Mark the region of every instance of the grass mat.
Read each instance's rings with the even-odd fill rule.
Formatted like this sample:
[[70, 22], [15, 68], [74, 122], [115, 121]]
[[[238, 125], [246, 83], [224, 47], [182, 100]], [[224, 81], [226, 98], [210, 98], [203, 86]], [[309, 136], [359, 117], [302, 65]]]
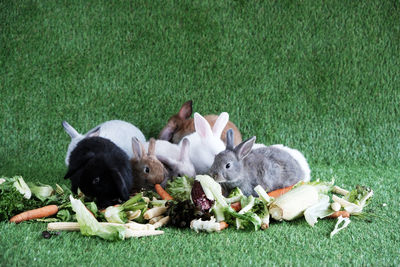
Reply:
[[138, 126], [147, 137], [156, 136], [171, 114], [175, 114], [183, 102], [192, 98], [195, 110], [202, 115], [227, 111], [246, 139], [256, 134], [258, 142], [269, 144], [281, 143], [302, 151], [310, 164], [313, 178], [330, 180], [334, 175], [339, 186], [351, 187], [359, 183], [371, 186], [376, 193], [370, 208], [375, 215], [371, 222], [356, 220], [331, 240], [328, 236], [334, 225], [334, 221], [321, 221], [313, 229], [301, 220], [290, 223], [272, 224], [267, 232], [239, 232], [230, 229], [221, 233], [209, 235], [170, 229], [162, 236], [111, 243], [95, 238], [86, 238], [77, 233], [66, 233], [49, 240], [42, 239], [40, 234], [46, 225], [38, 223], [10, 224], [0, 222], [0, 262], [5, 265], [68, 265], [114, 264], [123, 265], [221, 265], [264, 264], [315, 265], [319, 264], [398, 265], [400, 235], [397, 227], [399, 219], [400, 121], [400, 6], [398, 1], [380, 1], [316, 3], [312, 1], [173, 1], [165, 2], [141, 1], [0, 1], [0, 100], [0, 175], [10, 176], [21, 175], [27, 180], [51, 184], [68, 182], [62, 179], [66, 171], [64, 160], [69, 138], [60, 125], [65, 119], [80, 132], [85, 132], [101, 122], [112, 119], [126, 120]]

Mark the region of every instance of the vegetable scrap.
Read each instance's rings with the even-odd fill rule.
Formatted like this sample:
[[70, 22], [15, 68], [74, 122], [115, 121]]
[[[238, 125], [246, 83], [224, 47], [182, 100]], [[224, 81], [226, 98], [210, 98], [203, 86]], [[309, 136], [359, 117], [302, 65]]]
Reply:
[[[45, 238], [50, 238], [54, 232], [58, 234], [62, 231], [80, 231], [83, 236], [96, 236], [109, 241], [123, 240], [128, 238], [159, 235], [165, 233], [158, 228], [167, 226], [190, 229], [198, 233], [203, 232], [209, 233], [218, 232], [231, 227], [240, 230], [256, 231], [269, 229], [271, 221], [291, 221], [304, 217], [305, 221], [313, 228], [319, 219], [333, 218], [338, 220], [330, 235], [331, 238], [349, 225], [351, 216], [363, 215], [364, 208], [368, 205], [373, 195], [373, 191], [369, 187], [357, 185], [354, 189], [349, 191], [334, 185], [334, 180], [327, 182], [318, 180], [310, 182], [300, 182], [292, 186], [280, 189], [267, 193], [265, 189], [258, 185], [254, 189], [258, 196], [245, 196], [239, 188], [235, 188], [225, 197], [222, 192], [221, 185], [208, 175], [198, 175], [194, 178], [178, 177], [168, 182], [164, 189], [159, 183], [153, 187], [157, 194], [144, 191], [131, 196], [129, 200], [119, 205], [110, 206], [100, 212], [92, 198], [88, 199], [82, 195], [74, 195], [67, 187], [58, 185], [54, 187], [38, 183], [26, 183], [22, 177], [18, 176], [10, 178], [4, 177], [0, 178], [0, 219], [16, 223], [32, 220], [48, 222], [46, 231], [41, 234]], [[158, 194], [161, 199], [153, 197]]]

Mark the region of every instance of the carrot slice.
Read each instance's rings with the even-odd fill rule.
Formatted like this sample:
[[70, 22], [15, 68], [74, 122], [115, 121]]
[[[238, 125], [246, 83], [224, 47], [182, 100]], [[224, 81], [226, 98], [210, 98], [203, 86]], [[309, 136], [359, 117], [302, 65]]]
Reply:
[[276, 198], [286, 193], [292, 189], [294, 185], [291, 186], [279, 189], [273, 190], [275, 191], [268, 192], [268, 194], [271, 198], [272, 197]]

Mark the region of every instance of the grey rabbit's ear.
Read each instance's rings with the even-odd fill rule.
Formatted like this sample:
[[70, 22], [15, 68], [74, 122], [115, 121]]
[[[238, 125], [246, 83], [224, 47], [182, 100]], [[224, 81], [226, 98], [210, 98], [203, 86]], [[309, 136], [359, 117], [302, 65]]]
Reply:
[[113, 179], [117, 187], [118, 192], [121, 199], [122, 200], [128, 200], [129, 198], [129, 192], [126, 185], [125, 181], [121, 174], [117, 169], [113, 169]]
[[98, 137], [100, 134], [100, 127], [101, 126], [97, 127], [93, 130], [87, 134], [87, 137]]
[[241, 160], [247, 156], [251, 151], [253, 146], [256, 139], [256, 137], [254, 136], [246, 140], [241, 143], [233, 150], [235, 153], [238, 160]]
[[139, 161], [141, 160], [143, 155], [142, 150], [142, 149], [141, 145], [139, 141], [135, 136], [133, 139], [132, 137], [132, 145], [133, 155], [136, 160]]
[[233, 151], [234, 147], [234, 134], [233, 129], [230, 128], [227, 132], [226, 135], [226, 149], [232, 151]]

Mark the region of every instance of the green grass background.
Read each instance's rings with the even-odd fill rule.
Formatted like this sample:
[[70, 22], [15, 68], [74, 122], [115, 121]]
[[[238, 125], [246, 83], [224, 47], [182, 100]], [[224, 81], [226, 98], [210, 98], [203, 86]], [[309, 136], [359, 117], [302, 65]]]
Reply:
[[288, 223], [273, 223], [268, 231], [246, 232], [230, 229], [217, 234], [203, 234], [167, 228], [162, 236], [112, 243], [74, 233], [65, 233], [49, 240], [40, 238], [46, 224], [37, 223], [14, 225], [0, 222], [0, 265], [162, 265], [167, 266], [180, 265], [223, 266], [236, 265], [399, 265], [400, 243], [399, 225], [400, 131], [400, 1], [329, 1], [323, 4], [312, 1], [261, 1], [226, 0], [222, 1], [0, 1], [0, 176], [22, 175], [26, 180], [47, 183], [69, 183], [62, 179], [66, 171], [64, 160], [69, 138], [61, 126], [61, 121], [66, 120], [82, 133], [109, 119], [126, 120], [138, 126], [147, 137], [156, 136], [171, 114], [175, 113], [184, 102], [192, 98], [195, 111], [204, 114], [227, 112], [246, 138], [256, 134], [257, 141], [267, 144], [281, 143], [301, 150], [310, 163], [313, 178], [328, 180], [335, 176], [337, 184], [350, 188], [357, 184], [369, 185], [375, 190], [375, 196], [368, 210], [377, 215], [371, 222], [354, 219], [347, 229], [330, 240], [329, 235], [336, 221], [321, 221], [312, 229], [301, 219]]

